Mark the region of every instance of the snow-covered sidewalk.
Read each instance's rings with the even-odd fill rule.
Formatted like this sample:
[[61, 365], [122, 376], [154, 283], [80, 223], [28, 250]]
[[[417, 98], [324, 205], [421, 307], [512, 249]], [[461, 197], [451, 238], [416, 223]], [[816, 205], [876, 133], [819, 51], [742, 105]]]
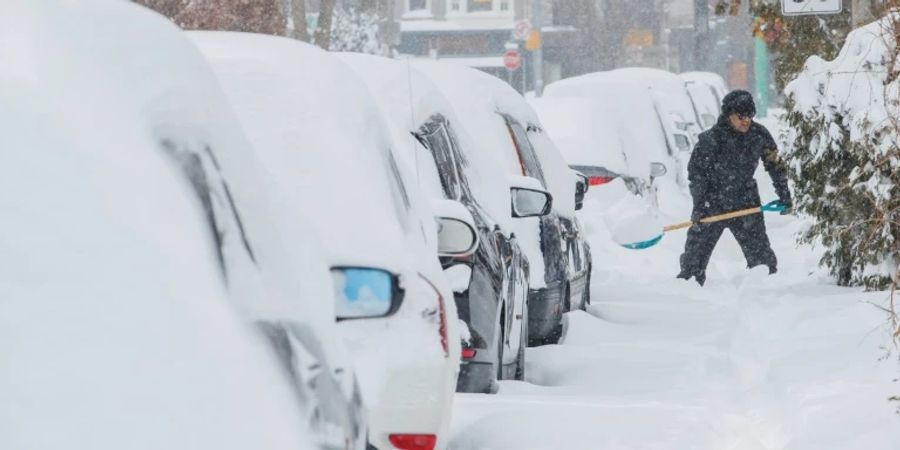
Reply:
[[[769, 233], [779, 260], [779, 273], [769, 277], [765, 268], [747, 271], [739, 247], [727, 231], [712, 257], [706, 287], [674, 278], [685, 239], [684, 232], [669, 233], [657, 247], [642, 251], [625, 250], [612, 244], [602, 218], [603, 197], [595, 192], [582, 213], [595, 255], [592, 303], [587, 312], [571, 312], [563, 344], [530, 349], [527, 354], [527, 383], [503, 381], [498, 395], [459, 395], [456, 400], [452, 450], [600, 449], [863, 450], [900, 449], [900, 403], [887, 400], [900, 392], [896, 353], [885, 359], [891, 347], [887, 315], [872, 304], [886, 305], [888, 294], [836, 287], [817, 267], [815, 249], [795, 247], [794, 235], [801, 225], [797, 218], [767, 215]], [[688, 216], [687, 201], [670, 196], [666, 200], [684, 215], [666, 218], [680, 220]], [[775, 198], [765, 172], [759, 176], [764, 199]]]

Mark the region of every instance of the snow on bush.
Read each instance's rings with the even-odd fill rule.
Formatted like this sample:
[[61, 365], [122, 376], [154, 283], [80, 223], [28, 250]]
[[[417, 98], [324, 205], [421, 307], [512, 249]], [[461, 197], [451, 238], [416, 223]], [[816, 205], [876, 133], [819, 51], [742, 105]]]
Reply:
[[786, 155], [794, 184], [797, 210], [811, 217], [811, 225], [800, 235], [800, 242], [819, 243], [827, 250], [820, 261], [842, 285], [862, 285], [872, 289], [886, 288], [898, 274], [900, 259], [900, 151], [897, 146], [900, 129], [900, 67], [898, 63], [897, 37], [900, 31], [900, 13], [893, 14], [851, 32], [837, 57], [831, 62], [816, 56], [810, 57], [797, 77], [786, 86], [788, 113], [784, 132]]

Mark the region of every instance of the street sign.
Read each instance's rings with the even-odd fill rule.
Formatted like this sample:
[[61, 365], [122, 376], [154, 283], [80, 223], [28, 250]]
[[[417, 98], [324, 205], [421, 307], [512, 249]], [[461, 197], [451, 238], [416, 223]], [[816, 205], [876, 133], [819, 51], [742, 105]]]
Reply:
[[521, 41], [526, 40], [532, 32], [532, 26], [529, 20], [523, 19], [516, 22], [514, 26], [513, 33], [513, 39]]
[[503, 56], [503, 61], [504, 65], [508, 71], [514, 71], [518, 70], [521, 66], [522, 62], [521, 55], [517, 50], [507, 50]]
[[782, 12], [784, 16], [797, 15], [819, 15], [838, 14], [842, 12], [842, 0], [782, 0]]

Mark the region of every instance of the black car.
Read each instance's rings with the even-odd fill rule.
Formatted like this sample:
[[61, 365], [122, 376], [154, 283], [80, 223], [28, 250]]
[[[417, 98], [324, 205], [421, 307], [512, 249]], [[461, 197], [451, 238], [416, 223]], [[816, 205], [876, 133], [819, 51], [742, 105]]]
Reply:
[[[559, 342], [563, 332], [563, 314], [575, 308], [584, 308], [589, 302], [589, 291], [591, 268], [590, 250], [583, 234], [583, 229], [576, 217], [565, 217], [555, 210], [540, 219], [540, 249], [543, 257], [544, 281], [542, 287], [530, 289], [528, 302], [529, 332], [529, 345], [553, 344]], [[547, 139], [539, 125], [532, 123], [522, 123], [512, 116], [501, 112], [511, 138], [521, 170], [521, 175], [538, 179], [544, 187], [550, 188], [544, 169], [544, 165], [556, 163], [565, 164], [560, 160], [551, 162], [548, 157], [541, 158], [541, 153], [536, 148], [538, 136]], [[573, 174], [571, 183], [580, 185], [575, 190], [575, 204], [580, 203], [587, 189], [582, 180], [578, 180]], [[559, 152], [554, 148], [544, 148], [543, 152]]]
[[[490, 215], [470, 188], [469, 178], [474, 175], [449, 122], [443, 115], [435, 114], [413, 134], [433, 158], [445, 197], [463, 203], [471, 213], [480, 236], [480, 244], [474, 255], [463, 258], [442, 258], [441, 262], [445, 269], [460, 264], [468, 266], [472, 273], [470, 284], [465, 291], [454, 293], [460, 319], [468, 325], [469, 337], [463, 341], [461, 368], [457, 389], [461, 392], [491, 392], [497, 379], [524, 379], [524, 354], [528, 339], [527, 314], [528, 264], [514, 234], [506, 232]], [[545, 214], [550, 208], [549, 194], [544, 192], [512, 188], [513, 216], [530, 217]], [[532, 195], [547, 198], [544, 207], [529, 211], [517, 211], [516, 198], [521, 195]]]

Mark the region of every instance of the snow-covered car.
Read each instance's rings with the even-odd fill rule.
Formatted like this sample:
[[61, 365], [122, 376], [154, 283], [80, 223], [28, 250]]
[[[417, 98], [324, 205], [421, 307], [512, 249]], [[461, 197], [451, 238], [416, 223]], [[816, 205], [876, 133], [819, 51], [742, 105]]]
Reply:
[[[553, 88], [544, 97], [531, 99], [530, 103], [539, 115], [542, 123], [571, 168], [587, 176], [589, 186], [602, 186], [617, 178], [622, 179], [631, 192], [648, 198], [653, 205], [658, 205], [656, 179], [667, 173], [666, 158], [661, 150], [665, 148], [665, 138], [661, 127], [653, 122], [637, 127], [627, 122], [635, 120], [646, 122], [646, 118], [632, 117], [611, 99], [604, 101], [585, 95], [561, 95], [562, 89]], [[618, 86], [609, 92], [619, 94], [634, 86]], [[648, 139], [642, 143], [639, 139], [654, 135], [646, 130], [656, 130], [656, 142]], [[632, 104], [641, 99], [631, 99]]]
[[[674, 133], [678, 136], [683, 133], [689, 138], [688, 151], [692, 150], [693, 145], [697, 142], [699, 133], [703, 131], [702, 122], [694, 105], [683, 79], [678, 75], [661, 69], [632, 67], [617, 69], [606, 72], [611, 79], [638, 83], [650, 89], [661, 113], [668, 115], [675, 127]], [[678, 146], [683, 146], [679, 141]], [[677, 137], [678, 141], [683, 138]]]
[[699, 72], [693, 72], [686, 74], [679, 75], [683, 80], [701, 121], [701, 125], [704, 130], [708, 129], [715, 125], [720, 114], [721, 100], [725, 94], [721, 93], [724, 88], [717, 83], [720, 82], [724, 83], [718, 75], [713, 73]]
[[715, 98], [717, 106], [717, 108], [721, 106], [722, 101], [729, 91], [727, 84], [722, 76], [713, 72], [701, 72], [685, 72], [678, 75], [687, 83], [699, 83], [710, 87]]
[[[435, 203], [460, 202], [468, 209], [477, 226], [480, 244], [474, 256], [447, 256], [442, 258], [442, 265], [449, 274], [465, 269], [471, 276], [454, 285], [454, 296], [460, 318], [465, 325], [461, 354], [462, 363], [457, 390], [463, 392], [491, 392], [494, 388], [494, 380], [507, 378], [524, 379], [527, 339], [526, 304], [528, 288], [528, 263], [506, 222], [511, 201], [520, 199], [508, 187], [493, 191], [496, 184], [487, 181], [502, 170], [493, 159], [477, 154], [463, 155], [457, 117], [452, 107], [437, 87], [417, 69], [409, 67], [407, 62], [357, 54], [341, 54], [341, 58], [364, 79], [387, 117], [395, 137], [395, 151], [406, 164], [415, 168], [409, 184], [417, 184]], [[539, 214], [543, 208], [527, 211], [530, 205], [520, 204], [516, 208], [522, 216]]]
[[352, 353], [369, 411], [369, 445], [380, 450], [446, 448], [460, 355], [459, 328], [453, 297], [433, 248], [427, 242], [436, 242], [436, 220], [422, 221], [416, 191], [403, 183], [399, 163], [390, 151], [391, 142], [387, 126], [364, 83], [336, 57], [316, 47], [292, 39], [244, 33], [196, 32], [190, 34], [210, 61], [272, 181], [285, 196], [281, 209], [298, 211], [308, 217], [327, 251], [325, 258], [334, 278], [336, 315], [342, 334]]
[[[655, 196], [655, 186], [661, 183], [676, 183], [683, 187], [687, 186], [686, 171], [691, 149], [690, 138], [684, 133], [680, 133], [658, 100], [644, 84], [622, 79], [610, 72], [597, 72], [554, 82], [547, 86], [543, 97], [535, 101], [541, 116], [569, 163], [587, 175], [597, 177], [591, 182], [596, 186], [615, 179], [613, 175], [623, 173], [634, 180], [630, 183], [624, 179], [632, 192], [640, 195], [645, 187], [651, 187], [651, 196]], [[668, 176], [657, 179], [663, 170], [653, 168], [654, 163], [664, 163]], [[596, 167], [603, 167], [612, 174], [605, 173]], [[588, 117], [597, 115], [596, 123]]]
[[[0, 315], [3, 367], [0, 379], [0, 448], [11, 450], [63, 448], [88, 448], [97, 450], [183, 448], [310, 450], [315, 446], [289, 383], [264, 338], [230, 305], [219, 262], [217, 239], [193, 190], [147, 127], [144, 105], [117, 71], [128, 65], [117, 51], [127, 44], [158, 57], [147, 42], [123, 30], [128, 27], [150, 33], [146, 38], [174, 36], [179, 32], [170, 23], [129, 3], [86, 1], [72, 2], [38, 1], [5, 4], [0, 19], [0, 115], [4, 160], [0, 168], [1, 231]], [[114, 40], [96, 40], [94, 33], [118, 37]]]
[[[166, 18], [132, 3], [91, 0], [61, 6], [36, 22], [63, 33], [68, 52], [79, 55], [81, 64], [96, 68], [114, 96], [124, 99], [136, 110], [146, 134], [191, 189], [198, 210], [205, 219], [222, 281], [232, 305], [267, 338], [272, 353], [277, 355], [294, 391], [292, 396], [306, 412], [306, 422], [297, 423], [297, 428], [311, 431], [313, 440], [321, 447], [365, 449], [365, 414], [351, 361], [333, 319], [333, 304], [322, 302], [333, 297], [332, 280], [312, 234], [295, 239], [296, 229], [305, 227], [304, 221], [273, 208], [280, 201], [268, 184], [254, 153], [205, 58], [179, 28]], [[92, 32], [65, 31], [74, 23]], [[112, 39], [96, 39], [96, 35], [116, 37]]]
[[510, 223], [529, 261], [528, 331], [529, 345], [557, 343], [563, 334], [563, 314], [574, 305], [584, 305], [589, 294], [590, 254], [581, 232], [581, 226], [575, 215], [576, 189], [577, 179], [543, 130], [537, 116], [525, 99], [504, 81], [480, 71], [451, 64], [420, 61], [415, 65], [434, 81], [454, 107], [465, 137], [460, 148], [466, 153], [493, 157], [500, 164], [501, 172], [487, 175], [501, 186], [524, 178], [531, 181], [536, 189], [545, 189], [553, 195], [552, 210], [547, 216], [524, 218]]

